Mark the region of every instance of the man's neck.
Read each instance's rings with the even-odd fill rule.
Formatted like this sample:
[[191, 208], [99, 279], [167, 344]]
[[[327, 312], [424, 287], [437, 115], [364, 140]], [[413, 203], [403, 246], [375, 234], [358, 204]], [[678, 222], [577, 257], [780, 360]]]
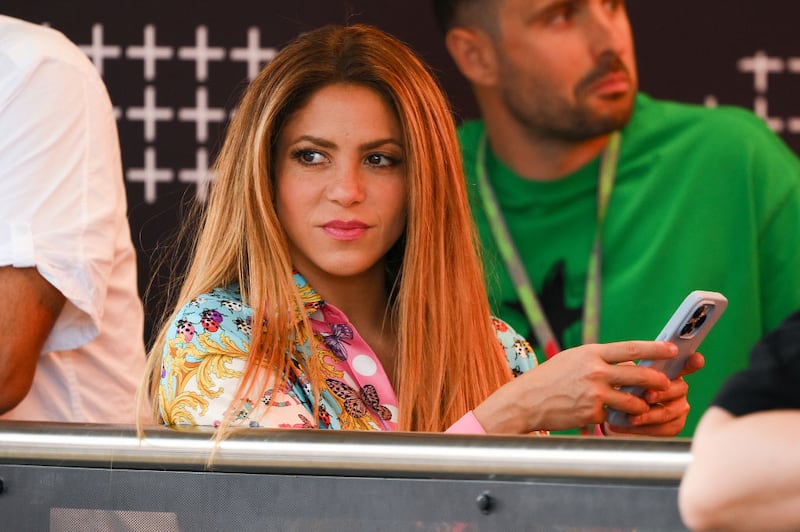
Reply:
[[485, 119], [489, 144], [495, 156], [522, 178], [538, 181], [552, 181], [557, 180], [578, 170], [596, 158], [604, 149], [608, 141], [609, 135], [605, 135], [579, 142], [533, 136], [517, 127], [508, 127], [507, 123]]

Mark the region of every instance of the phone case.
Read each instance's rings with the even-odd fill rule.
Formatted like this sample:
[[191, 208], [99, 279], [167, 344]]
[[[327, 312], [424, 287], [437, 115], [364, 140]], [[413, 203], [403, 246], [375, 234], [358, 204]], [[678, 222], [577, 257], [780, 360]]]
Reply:
[[[697, 290], [690, 293], [676, 310], [657, 337], [656, 341], [668, 341], [676, 344], [679, 351], [677, 357], [669, 360], [644, 360], [638, 363], [642, 366], [652, 367], [661, 371], [671, 380], [677, 376], [684, 366], [687, 358], [695, 352], [708, 333], [727, 307], [727, 299], [721, 293]], [[619, 426], [629, 426], [626, 413], [609, 408], [607, 421], [611, 424]], [[645, 388], [638, 386], [625, 386], [622, 390], [633, 394], [642, 397], [645, 392]]]

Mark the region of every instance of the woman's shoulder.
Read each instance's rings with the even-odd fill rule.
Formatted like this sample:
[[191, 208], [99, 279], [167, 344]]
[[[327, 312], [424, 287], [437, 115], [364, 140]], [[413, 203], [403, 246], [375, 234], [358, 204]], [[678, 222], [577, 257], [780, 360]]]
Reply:
[[492, 317], [491, 322], [497, 338], [504, 350], [510, 368], [515, 376], [535, 367], [538, 363], [533, 349], [529, 342], [504, 321], [496, 317]]
[[178, 310], [167, 334], [171, 338], [181, 335], [186, 342], [190, 342], [196, 335], [207, 333], [213, 335], [223, 334], [231, 338], [236, 338], [245, 342], [249, 341], [252, 328], [252, 309], [244, 303], [238, 285], [234, 284], [228, 286], [215, 288], [210, 291], [195, 296]]

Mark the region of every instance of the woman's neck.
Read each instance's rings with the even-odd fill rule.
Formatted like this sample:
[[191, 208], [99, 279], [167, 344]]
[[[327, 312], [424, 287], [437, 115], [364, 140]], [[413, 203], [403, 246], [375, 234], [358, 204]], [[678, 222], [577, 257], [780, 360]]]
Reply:
[[323, 298], [328, 303], [332, 304], [344, 313], [363, 339], [375, 352], [394, 385], [394, 379], [397, 349], [397, 333], [389, 304], [384, 267], [382, 265], [358, 276], [342, 278], [334, 278], [312, 275], [306, 276], [307, 281]]

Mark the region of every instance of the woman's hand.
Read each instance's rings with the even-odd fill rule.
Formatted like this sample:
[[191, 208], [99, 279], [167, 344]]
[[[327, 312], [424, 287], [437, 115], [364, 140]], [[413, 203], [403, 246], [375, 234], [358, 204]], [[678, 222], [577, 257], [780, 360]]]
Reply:
[[604, 428], [605, 433], [611, 435], [616, 434], [658, 436], [675, 436], [683, 429], [690, 407], [687, 399], [688, 385], [682, 377], [695, 372], [704, 366], [704, 357], [699, 353], [694, 353], [688, 358], [683, 370], [676, 379], [671, 381], [668, 388], [664, 391], [648, 390], [643, 397], [650, 406], [649, 410], [642, 414], [629, 416], [630, 427], [619, 427], [606, 424]]
[[[625, 429], [626, 433], [657, 435], [674, 435], [683, 428], [689, 408], [686, 399], [687, 386], [681, 377], [703, 366], [702, 356], [698, 354], [691, 356], [682, 375], [670, 382], [664, 374], [655, 369], [634, 365], [630, 361], [648, 359], [670, 359], [677, 355], [677, 348], [671, 343], [647, 341], [629, 341], [605, 344], [592, 344], [566, 350], [499, 389], [473, 410], [475, 415], [488, 433], [526, 433], [538, 430], [562, 430], [605, 422], [607, 406], [626, 412], [636, 420], [637, 426]], [[649, 389], [644, 399], [620, 390], [621, 386], [641, 386]], [[649, 402], [662, 404], [652, 408]]]

